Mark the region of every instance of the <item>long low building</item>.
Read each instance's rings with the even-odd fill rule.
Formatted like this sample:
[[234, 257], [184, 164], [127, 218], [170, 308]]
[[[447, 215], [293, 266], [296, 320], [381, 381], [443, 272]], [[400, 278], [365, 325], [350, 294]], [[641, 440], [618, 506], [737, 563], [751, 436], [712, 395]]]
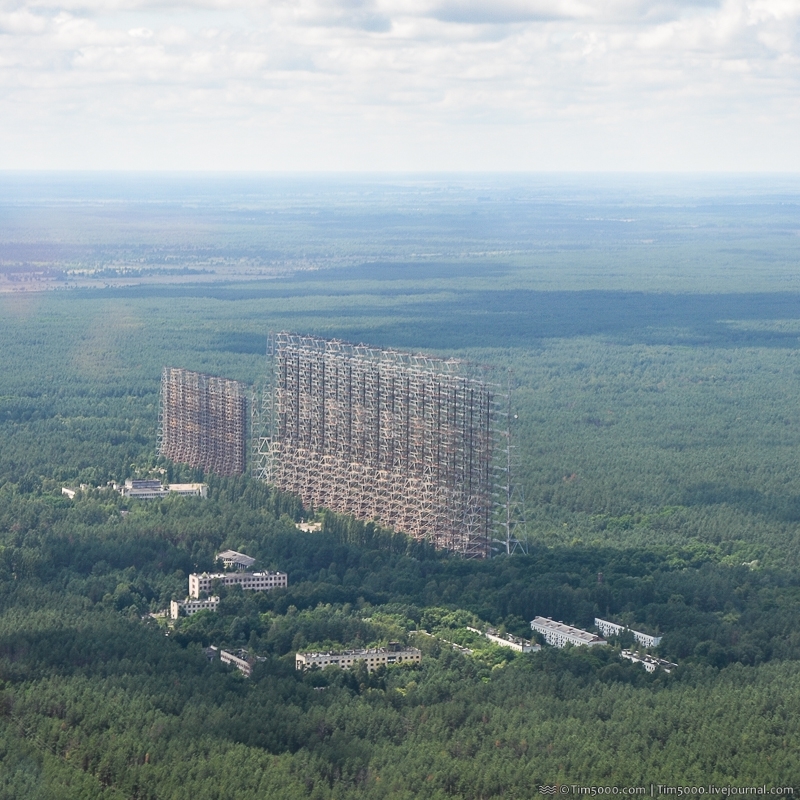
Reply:
[[509, 648], [523, 653], [539, 651], [541, 646], [530, 641], [513, 635], [508, 633], [504, 635], [490, 629], [484, 633], [485, 637], [492, 642], [500, 646]]
[[184, 496], [191, 496], [207, 498], [208, 488], [207, 484], [199, 483], [192, 483], [176, 484], [168, 484], [167, 487], [169, 493]]
[[313, 667], [322, 668], [333, 665], [343, 669], [350, 669], [356, 664], [363, 661], [366, 665], [369, 672], [383, 666], [387, 666], [391, 664], [419, 664], [421, 660], [421, 651], [415, 648], [403, 646], [396, 643], [391, 643], [384, 648], [337, 651], [296, 653], [296, 669], [304, 671]]
[[621, 657], [630, 661], [643, 664], [646, 671], [652, 673], [660, 668], [669, 673], [679, 665], [669, 661], [645, 654], [642, 655], [634, 653], [628, 650], [622, 650]]
[[253, 667], [257, 662], [266, 660], [266, 658], [258, 656], [253, 657], [247, 650], [241, 649], [234, 653], [226, 650], [222, 650], [216, 646], [212, 645], [204, 649], [204, 653], [209, 661], [214, 661], [217, 657], [224, 664], [233, 665], [246, 677], [251, 677], [252, 673]]
[[123, 497], [142, 499], [158, 499], [168, 496], [168, 491], [161, 481], [148, 479], [134, 480], [128, 479], [123, 486], [118, 486], [117, 489]]
[[230, 664], [236, 667], [246, 677], [251, 677], [252, 673], [253, 659], [248, 660], [225, 650], [220, 650], [220, 661], [225, 664]]
[[643, 633], [609, 621], [595, 618], [594, 623], [603, 636], [619, 635], [626, 631], [630, 631], [636, 641], [644, 647], [657, 647], [660, 643], [663, 637]]
[[258, 572], [234, 571], [236, 572], [189, 574], [189, 597], [199, 598], [201, 593], [209, 594], [217, 580], [224, 586], [240, 585], [243, 589], [253, 591], [269, 591], [279, 588], [286, 588], [288, 584], [287, 573], [270, 571]]
[[562, 648], [568, 644], [579, 646], [589, 646], [604, 645], [608, 643], [599, 636], [548, 618], [537, 616], [530, 623], [532, 630], [541, 634], [547, 643], [558, 648]]
[[182, 615], [191, 616], [203, 610], [216, 611], [221, 598], [214, 596], [203, 599], [187, 598], [184, 602], [171, 601], [170, 608], [170, 616], [173, 620]]
[[467, 626], [467, 630], [481, 635], [496, 645], [509, 648], [519, 652], [527, 653], [541, 650], [541, 646], [530, 641], [513, 635], [508, 633], [502, 634], [495, 629], [490, 628], [485, 632], [471, 626]]
[[160, 499], [172, 494], [187, 496], [207, 497], [208, 485], [200, 483], [180, 484], [171, 484], [163, 485], [159, 479], [127, 479], [124, 485], [115, 485], [116, 489], [125, 497], [136, 499]]

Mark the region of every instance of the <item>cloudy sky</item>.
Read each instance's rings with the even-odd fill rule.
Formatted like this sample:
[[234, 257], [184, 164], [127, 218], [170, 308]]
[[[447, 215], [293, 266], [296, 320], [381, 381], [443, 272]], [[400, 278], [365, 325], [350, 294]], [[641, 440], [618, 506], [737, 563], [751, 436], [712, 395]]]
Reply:
[[335, 0], [0, 0], [0, 169], [453, 170], [800, 171], [800, 0]]

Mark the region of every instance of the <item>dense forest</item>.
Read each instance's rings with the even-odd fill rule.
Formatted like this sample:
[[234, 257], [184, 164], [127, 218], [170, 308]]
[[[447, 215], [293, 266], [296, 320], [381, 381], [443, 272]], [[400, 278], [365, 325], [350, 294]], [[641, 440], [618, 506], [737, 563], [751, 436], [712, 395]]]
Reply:
[[[560, 781], [615, 785], [714, 783], [795, 785], [800, 737], [798, 581], [774, 571], [724, 565], [703, 549], [558, 547], [533, 545], [530, 554], [479, 562], [457, 560], [353, 520], [327, 515], [324, 533], [301, 534], [293, 524], [300, 507], [248, 479], [211, 479], [211, 496], [138, 503], [122, 518], [120, 496], [106, 489], [63, 501], [43, 486], [26, 493], [4, 486], [0, 654], [4, 735], [5, 796], [118, 796], [122, 797], [315, 796], [530, 796], [532, 786]], [[537, 612], [589, 626], [596, 612], [665, 633], [659, 653], [680, 663], [678, 672], [651, 674], [617, 657], [618, 648], [507, 654], [492, 663], [455, 652], [440, 641], [414, 638], [425, 654], [421, 670], [295, 673], [292, 653], [302, 648], [381, 645], [430, 626], [432, 609], [461, 609], [511, 632], [531, 635], [526, 622]], [[218, 613], [203, 612], [181, 620], [168, 635], [147, 613], [185, 595], [187, 571], [212, 567], [215, 550], [229, 545], [251, 552], [262, 566], [287, 570], [291, 586], [269, 594], [224, 591]], [[213, 643], [262, 655], [250, 681], [204, 659], [201, 648]]]
[[[797, 263], [789, 211], [714, 205], [696, 209], [642, 206], [633, 233], [615, 233], [630, 209], [600, 214], [570, 199], [570, 219], [531, 210], [529, 230], [498, 204], [473, 220], [442, 202], [428, 220], [415, 216], [414, 238], [399, 222], [393, 251], [391, 201], [378, 197], [371, 217], [339, 213], [268, 217], [278, 263], [305, 264], [299, 243], [306, 234], [312, 267], [261, 279], [223, 276], [215, 282], [0, 295], [0, 798], [530, 798], [543, 785], [621, 787], [789, 787], [800, 789], [800, 417], [800, 295], [783, 286]], [[371, 525], [313, 508], [247, 477], [222, 478], [163, 461], [155, 453], [160, 370], [165, 363], [238, 379], [257, 387], [264, 377], [267, 331], [281, 328], [473, 359], [513, 386], [516, 475], [526, 500], [528, 553], [464, 561]], [[470, 654], [452, 648], [466, 620], [530, 638], [534, 614], [588, 627], [598, 615], [664, 636], [656, 654], [680, 666], [652, 673], [618, 656], [630, 637], [611, 638], [609, 647], [517, 653], [492, 647]], [[213, 568], [215, 554], [228, 547], [253, 555], [258, 567], [288, 572], [289, 588], [263, 594], [222, 589], [219, 610], [178, 619], [172, 628], [154, 615], [185, 596], [189, 572]], [[143, 207], [132, 218], [129, 241], [115, 211], [101, 211], [69, 254], [109, 269], [132, 253], [144, 271], [161, 269], [160, 254], [180, 225], [163, 213], [147, 248], [135, 241], [155, 213]], [[391, 641], [412, 643], [424, 651], [420, 668], [296, 672], [293, 653], [302, 649], [377, 646]], [[224, 236], [200, 224], [192, 269], [228, 269], [261, 253], [239, 211]], [[106, 483], [149, 474], [209, 482], [208, 499], [176, 497], [146, 503], [122, 497]], [[211, 644], [259, 656], [251, 679], [204, 656]], [[36, 224], [67, 238], [75, 210], [55, 205]], [[463, 247], [484, 254], [414, 261], [413, 252], [437, 252], [471, 237]], [[0, 217], [20, 240], [25, 209], [0, 205]], [[323, 523], [322, 533], [302, 533], [294, 524], [314, 513]], [[350, 263], [347, 236], [360, 243]], [[71, 500], [60, 489], [85, 485]], [[45, 242], [44, 261], [61, 246]]]

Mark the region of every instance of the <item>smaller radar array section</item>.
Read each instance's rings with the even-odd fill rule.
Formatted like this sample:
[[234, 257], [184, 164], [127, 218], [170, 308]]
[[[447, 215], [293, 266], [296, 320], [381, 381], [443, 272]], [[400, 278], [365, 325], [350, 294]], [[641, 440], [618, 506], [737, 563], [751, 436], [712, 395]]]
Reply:
[[247, 395], [244, 385], [236, 381], [177, 368], [164, 367], [162, 373], [158, 437], [159, 454], [173, 461], [203, 468], [207, 472], [228, 476], [244, 473], [247, 448]]

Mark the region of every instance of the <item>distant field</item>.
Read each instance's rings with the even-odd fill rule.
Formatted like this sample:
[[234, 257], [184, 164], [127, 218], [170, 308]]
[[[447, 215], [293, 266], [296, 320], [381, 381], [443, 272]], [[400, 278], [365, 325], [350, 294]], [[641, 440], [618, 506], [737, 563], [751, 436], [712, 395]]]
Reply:
[[2, 173], [0, 177], [0, 276], [57, 278], [60, 286], [95, 280], [126, 283], [139, 278], [183, 280], [187, 272], [220, 281], [250, 279], [299, 271], [333, 270], [354, 280], [403, 280], [503, 277], [506, 287], [551, 290], [600, 289], [685, 292], [776, 291], [800, 289], [797, 269], [799, 181], [795, 178], [717, 177], [475, 176], [285, 177], [122, 175], [37, 175]]

